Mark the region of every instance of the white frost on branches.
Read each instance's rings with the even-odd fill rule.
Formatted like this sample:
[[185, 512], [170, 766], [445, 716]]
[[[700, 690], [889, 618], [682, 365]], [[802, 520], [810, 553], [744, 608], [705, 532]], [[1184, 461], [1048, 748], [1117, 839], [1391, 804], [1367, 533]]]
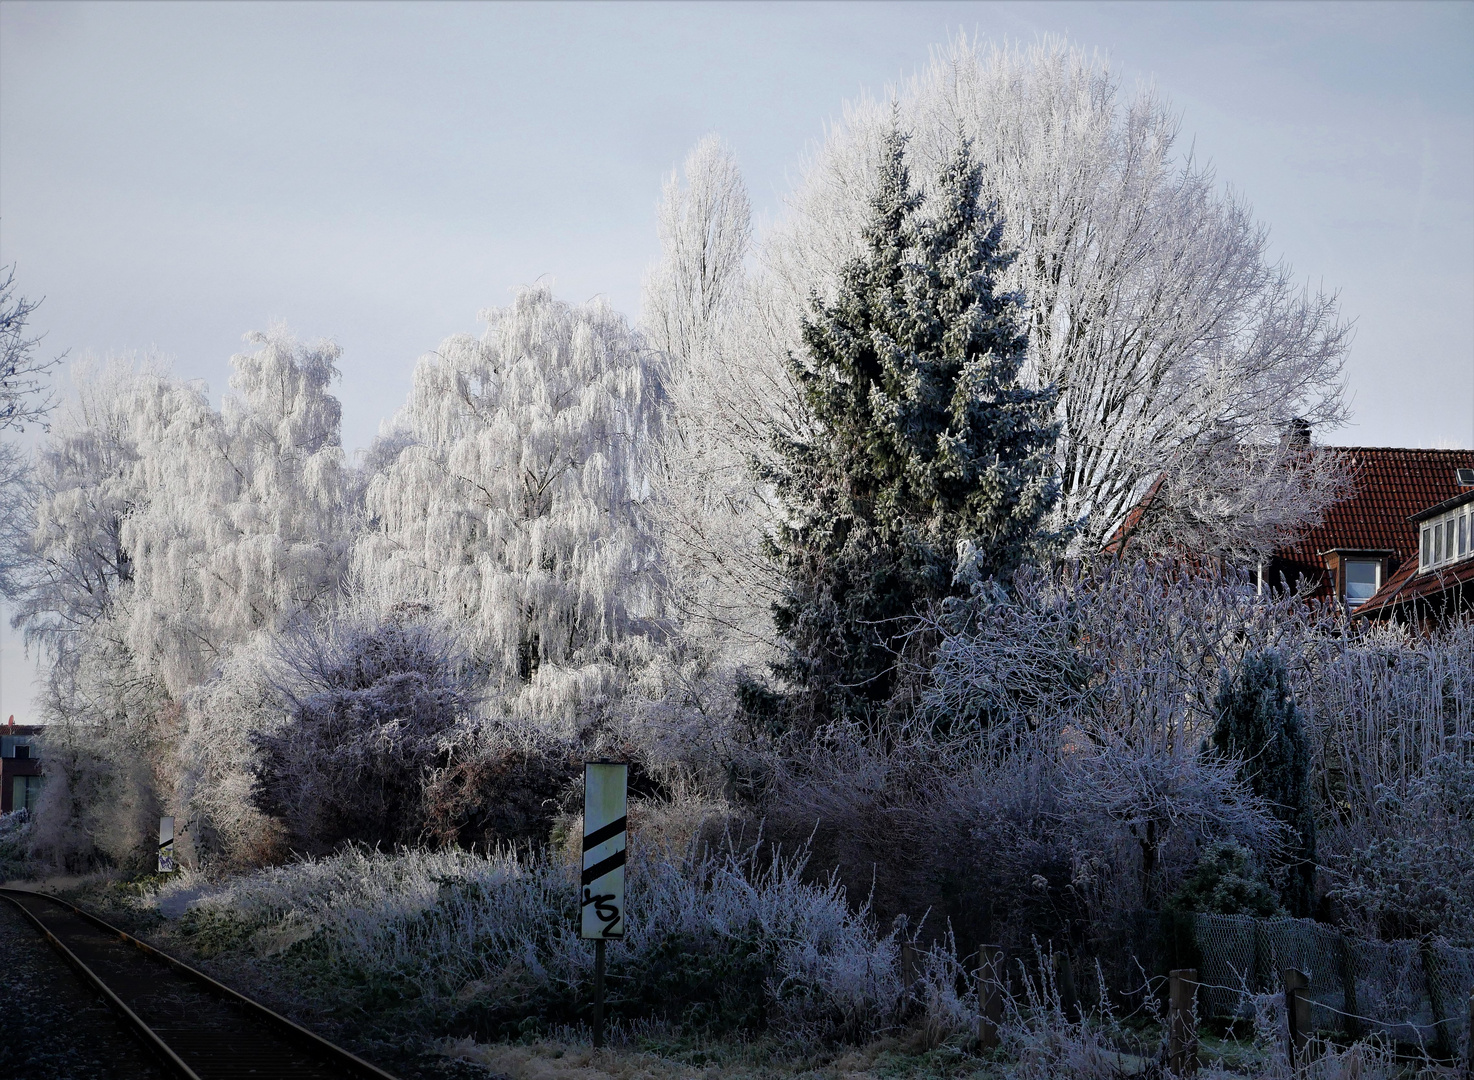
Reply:
[[672, 605], [694, 639], [719, 652], [746, 657], [771, 635], [770, 605], [778, 586], [761, 548], [762, 526], [768, 507], [751, 471], [751, 457], [764, 451], [776, 414], [793, 396], [781, 364], [762, 362], [770, 351], [750, 336], [762, 321], [754, 317], [754, 283], [745, 266], [752, 245], [751, 208], [732, 150], [715, 137], [706, 137], [692, 151], [683, 166], [684, 184], [675, 172], [666, 181], [658, 214], [661, 257], [645, 280], [642, 324], [652, 344], [664, 353], [668, 367], [668, 409], [653, 479], [652, 510], [661, 536]]
[[655, 352], [601, 300], [577, 307], [557, 301], [545, 287], [521, 292], [511, 307], [482, 313], [489, 329], [481, 340], [465, 335], [450, 338], [417, 365], [411, 397], [397, 420], [404, 447], [369, 483], [365, 500], [372, 526], [355, 550], [356, 575], [398, 599], [428, 601], [465, 631], [469, 645], [507, 690], [527, 681], [568, 701], [604, 685], [597, 661], [616, 642], [657, 629], [660, 612], [659, 569], [645, 511], [654, 442], [659, 433], [662, 391]]
[[[1240, 446], [1273, 442], [1285, 423], [1298, 416], [1320, 428], [1345, 419], [1340, 371], [1350, 336], [1333, 296], [1298, 287], [1288, 267], [1270, 260], [1268, 234], [1240, 196], [1220, 191], [1211, 170], [1178, 150], [1179, 118], [1149, 86], [1125, 95], [1105, 62], [1055, 39], [1027, 48], [990, 49], [959, 39], [887, 102], [854, 102], [810, 163], [786, 223], [769, 241], [765, 255], [777, 301], [764, 312], [794, 334], [809, 291], [832, 289], [837, 269], [855, 250], [868, 202], [880, 137], [896, 118], [909, 134], [918, 178], [932, 172], [962, 134], [983, 166], [983, 197], [997, 201], [1006, 222], [1006, 238], [1021, 252], [1004, 283], [1027, 296], [1030, 355], [1026, 379], [1059, 387], [1061, 514], [1065, 522], [1082, 522], [1085, 546], [1098, 544], [1158, 475], [1201, 447], [1210, 454], [1226, 432]], [[1302, 503], [1311, 517], [1324, 505], [1314, 484]], [[1251, 464], [1273, 470], [1272, 455], [1255, 455]]]

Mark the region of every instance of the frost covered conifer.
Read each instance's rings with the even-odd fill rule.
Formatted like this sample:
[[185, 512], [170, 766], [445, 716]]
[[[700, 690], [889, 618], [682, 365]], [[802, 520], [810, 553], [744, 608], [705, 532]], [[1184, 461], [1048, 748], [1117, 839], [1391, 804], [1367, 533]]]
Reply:
[[[1225, 435], [1234, 445], [1270, 449], [1286, 423], [1298, 416], [1324, 431], [1347, 417], [1342, 371], [1351, 336], [1334, 294], [1309, 289], [1270, 255], [1267, 230], [1240, 195], [1220, 189], [1212, 171], [1182, 145], [1180, 112], [1149, 85], [1127, 94], [1106, 61], [1055, 37], [1028, 46], [990, 47], [962, 37], [943, 49], [889, 101], [854, 100], [809, 162], [786, 221], [764, 241], [763, 264], [778, 287], [770, 321], [792, 324], [812, 289], [831, 289], [868, 212], [873, 155], [897, 111], [913, 133], [912, 160], [935, 168], [947, 160], [960, 133], [987, 165], [982, 192], [1006, 218], [1006, 241], [1020, 252], [1003, 281], [1028, 297], [1026, 385], [1057, 387], [1059, 519], [1077, 525], [1081, 549], [1094, 551], [1164, 470], [1177, 481], [1162, 495], [1226, 552], [1256, 546], [1318, 516], [1337, 496], [1334, 461], [1286, 473], [1282, 456], [1260, 450], [1248, 455], [1220, 453]], [[1214, 505], [1223, 484], [1240, 496]]]
[[1016, 381], [1026, 353], [1018, 296], [998, 290], [998, 277], [1014, 257], [1001, 244], [1003, 225], [992, 206], [978, 198], [982, 172], [963, 143], [941, 171], [928, 207], [910, 183], [903, 135], [893, 128], [884, 141], [871, 217], [863, 232], [864, 253], [844, 267], [834, 299], [815, 298], [803, 329], [804, 352], [789, 362], [810, 416], [807, 432], [777, 438], [780, 463], [769, 472], [787, 517], [773, 538], [773, 553], [787, 573], [787, 592], [775, 609], [778, 629], [791, 648], [778, 671], [814, 691], [818, 713], [845, 712], [890, 696], [897, 649], [918, 607], [953, 592], [963, 550], [972, 575], [1006, 575], [1028, 557], [1052, 503], [1050, 393], [1025, 389]]
[[655, 627], [659, 597], [657, 568], [643, 510], [652, 442], [659, 429], [660, 386], [653, 352], [605, 302], [575, 306], [557, 301], [545, 287], [521, 292], [511, 307], [482, 313], [489, 326], [483, 339], [455, 336], [418, 364], [409, 401], [398, 418], [403, 449], [369, 483], [365, 502], [373, 525], [356, 550], [359, 576], [400, 599], [427, 601], [465, 632], [471, 649], [507, 691], [531, 683], [533, 710], [556, 709], [607, 690], [609, 648]]
[[1297, 710], [1282, 657], [1270, 648], [1246, 655], [1234, 675], [1225, 674], [1216, 701], [1218, 719], [1212, 735], [1214, 748], [1240, 758], [1240, 779], [1269, 804], [1275, 816], [1292, 830], [1293, 841], [1285, 861], [1286, 879], [1280, 895], [1284, 906], [1296, 917], [1309, 917], [1315, 902], [1316, 836], [1310, 780], [1310, 755], [1303, 724]]

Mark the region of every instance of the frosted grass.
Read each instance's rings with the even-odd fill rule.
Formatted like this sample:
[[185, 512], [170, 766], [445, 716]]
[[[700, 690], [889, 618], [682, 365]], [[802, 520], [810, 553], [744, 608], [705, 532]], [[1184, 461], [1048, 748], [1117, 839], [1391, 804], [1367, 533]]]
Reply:
[[[228, 929], [240, 947], [258, 957], [291, 960], [286, 968], [333, 987], [343, 1002], [397, 998], [434, 1020], [482, 1009], [499, 1016], [519, 1012], [548, 1019], [575, 1014], [592, 976], [593, 948], [577, 938], [577, 876], [573, 863], [559, 854], [504, 850], [491, 853], [406, 851], [391, 853], [355, 848], [234, 879], [192, 902], [181, 931], [191, 936]], [[647, 1000], [657, 978], [671, 979], [670, 956], [761, 956], [763, 1012], [769, 1027], [810, 1038], [856, 1033], [890, 1024], [901, 1000], [894, 939], [879, 934], [864, 907], [852, 912], [837, 882], [805, 882], [803, 856], [781, 857], [760, 865], [751, 851], [679, 858], [652, 857], [633, 852], [629, 885], [629, 934], [609, 950], [611, 980], [627, 1003]]]

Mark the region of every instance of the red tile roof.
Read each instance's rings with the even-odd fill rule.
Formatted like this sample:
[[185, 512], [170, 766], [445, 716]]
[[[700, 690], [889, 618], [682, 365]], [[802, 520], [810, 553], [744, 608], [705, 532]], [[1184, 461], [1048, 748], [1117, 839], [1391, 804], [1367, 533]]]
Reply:
[[1454, 470], [1474, 467], [1474, 450], [1448, 450], [1366, 447], [1326, 447], [1344, 456], [1353, 474], [1353, 495], [1328, 509], [1321, 524], [1307, 531], [1297, 542], [1276, 553], [1278, 559], [1324, 571], [1325, 563], [1321, 553], [1333, 549], [1392, 550], [1397, 566], [1416, 556], [1419, 530], [1408, 519], [1416, 513], [1468, 490], [1459, 486]]
[[1468, 556], [1461, 560], [1419, 575], [1417, 559], [1410, 559], [1369, 599], [1357, 609], [1356, 615], [1376, 618], [1389, 614], [1396, 606], [1447, 594], [1453, 596], [1456, 590], [1467, 590], [1474, 582], [1474, 556]]

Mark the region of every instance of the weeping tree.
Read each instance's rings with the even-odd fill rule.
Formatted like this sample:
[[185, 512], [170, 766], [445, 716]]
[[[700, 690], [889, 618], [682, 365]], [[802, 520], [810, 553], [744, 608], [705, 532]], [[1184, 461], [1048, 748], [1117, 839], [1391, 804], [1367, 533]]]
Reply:
[[1309, 749], [1302, 722], [1292, 694], [1284, 661], [1276, 650], [1266, 649], [1248, 653], [1233, 674], [1225, 673], [1215, 702], [1218, 716], [1212, 738], [1215, 749], [1240, 760], [1240, 778], [1269, 805], [1275, 816], [1288, 827], [1292, 840], [1280, 863], [1284, 876], [1280, 900], [1293, 916], [1309, 917], [1315, 903], [1316, 835], [1311, 798]]
[[1017, 382], [1026, 347], [1019, 295], [1000, 290], [997, 283], [1014, 256], [1002, 244], [1003, 224], [994, 207], [978, 197], [983, 174], [963, 142], [940, 171], [929, 199], [913, 188], [906, 161], [906, 137], [893, 127], [884, 140], [870, 218], [863, 231], [863, 253], [844, 267], [833, 299], [814, 297], [802, 328], [803, 350], [788, 361], [807, 413], [805, 431], [776, 437], [776, 461], [766, 470], [784, 512], [768, 543], [786, 581], [775, 608], [776, 626], [788, 648], [776, 671], [801, 691], [789, 700], [790, 719], [810, 724], [870, 714], [895, 690], [896, 657], [919, 609], [962, 588], [961, 579], [1007, 575], [1030, 556], [1055, 497], [1050, 465], [1055, 435], [1051, 392], [1026, 389]]

